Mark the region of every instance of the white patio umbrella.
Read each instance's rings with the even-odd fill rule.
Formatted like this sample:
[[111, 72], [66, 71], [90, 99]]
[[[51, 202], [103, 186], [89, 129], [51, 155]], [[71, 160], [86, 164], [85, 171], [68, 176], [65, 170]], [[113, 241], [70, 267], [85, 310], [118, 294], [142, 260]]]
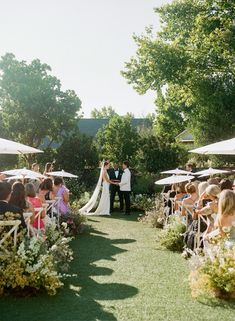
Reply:
[[199, 177], [204, 177], [213, 175], [218, 174], [228, 173], [230, 172], [226, 170], [216, 169], [210, 167], [209, 169], [204, 170], [194, 173], [197, 175], [202, 175]]
[[47, 175], [52, 176], [56, 176], [68, 178], [76, 178], [79, 176], [70, 173], [63, 170], [59, 171], [50, 172], [46, 173]]
[[155, 184], [160, 185], [170, 185], [172, 184], [179, 183], [192, 180], [195, 177], [190, 175], [189, 176], [183, 175], [172, 175], [172, 176], [156, 181]]
[[209, 154], [228, 155], [235, 155], [235, 138], [231, 138], [233, 139], [226, 140], [211, 144], [195, 149], [189, 151], [189, 152], [203, 154]]
[[4, 179], [8, 181], [15, 180], [21, 180], [28, 179], [32, 179], [40, 181], [41, 180], [37, 177], [34, 177], [29, 175], [25, 176], [21, 175], [18, 175], [14, 176], [7, 177]]
[[29, 170], [25, 168], [21, 168], [23, 169], [16, 169], [4, 171], [1, 173], [3, 174], [11, 176], [24, 176], [22, 177], [27, 178], [28, 175], [31, 178], [45, 178], [43, 177], [45, 176], [40, 173]]
[[179, 169], [180, 168], [176, 168], [176, 169], [164, 171], [160, 173], [163, 174], [168, 174], [183, 175], [191, 175], [195, 174], [188, 171]]
[[40, 150], [23, 144], [8, 140], [0, 138], [0, 154], [23, 154], [38, 153], [42, 153], [44, 152]]

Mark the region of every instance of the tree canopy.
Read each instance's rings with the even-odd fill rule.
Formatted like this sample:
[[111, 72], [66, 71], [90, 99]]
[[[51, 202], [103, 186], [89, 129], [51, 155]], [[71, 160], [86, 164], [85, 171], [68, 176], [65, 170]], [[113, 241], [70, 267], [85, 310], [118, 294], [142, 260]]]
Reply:
[[206, 0], [181, 0], [154, 10], [160, 15], [162, 30], [156, 35], [151, 27], [146, 29], [146, 33], [140, 36], [133, 36], [138, 48], [135, 56], [125, 65], [125, 69], [122, 73], [139, 93], [143, 94], [150, 89], [155, 91], [157, 95], [157, 130], [165, 135], [176, 128], [182, 131], [182, 126], [187, 127], [193, 132], [197, 141], [201, 144], [232, 137], [235, 133], [234, 121], [235, 117], [235, 63], [234, 59], [235, 53], [235, 29], [234, 25], [235, 15], [235, 7], [232, 1]]
[[113, 161], [123, 161], [126, 159], [132, 161], [134, 160], [138, 147], [138, 133], [136, 128], [133, 128], [131, 123], [132, 117], [129, 115], [123, 116], [115, 115], [110, 119], [109, 123], [99, 130], [96, 136], [96, 143], [98, 151], [101, 157]]
[[117, 114], [114, 108], [110, 106], [105, 106], [100, 109], [98, 109], [96, 108], [91, 111], [91, 118], [100, 119], [109, 119], [115, 115], [117, 115]]
[[47, 136], [48, 144], [44, 148], [49, 146], [54, 142], [61, 142], [62, 134], [72, 130], [77, 126], [77, 120], [81, 106], [81, 101], [73, 90], [62, 91], [60, 81], [55, 77], [50, 74], [51, 68], [46, 64], [41, 63], [38, 59], [34, 60], [29, 64], [24, 61], [18, 61], [13, 54], [7, 54], [0, 59], [0, 69], [1, 73], [0, 78], [0, 117], [1, 127], [0, 131], [2, 136], [16, 140], [34, 147], [40, 147]]

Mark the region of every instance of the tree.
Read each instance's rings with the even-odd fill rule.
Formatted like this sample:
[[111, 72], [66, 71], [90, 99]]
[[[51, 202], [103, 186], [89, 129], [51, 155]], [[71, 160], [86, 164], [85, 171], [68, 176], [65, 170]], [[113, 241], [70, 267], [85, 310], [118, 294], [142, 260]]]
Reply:
[[[72, 131], [76, 125], [81, 106], [81, 102], [73, 90], [62, 91], [60, 81], [55, 77], [50, 74], [51, 68], [47, 65], [42, 63], [37, 59], [28, 64], [24, 61], [18, 61], [13, 54], [7, 54], [0, 60], [0, 68], [1, 72], [0, 81], [0, 118], [3, 126], [0, 130], [1, 135], [3, 135], [31, 146], [38, 148], [44, 144], [44, 148], [50, 147], [52, 143], [61, 141], [64, 132]], [[48, 137], [48, 143], [44, 140]]]
[[116, 111], [110, 106], [107, 107], [105, 106], [100, 109], [101, 110], [94, 108], [91, 112], [91, 118], [100, 119], [109, 119], [115, 115], [117, 115]]
[[126, 159], [132, 161], [134, 161], [139, 145], [138, 140], [139, 137], [136, 128], [133, 128], [131, 123], [132, 119], [130, 116], [122, 116], [114, 115], [109, 121], [109, 123], [99, 130], [96, 136], [96, 142], [97, 148], [102, 159], [108, 159], [112, 161], [122, 161]]
[[[234, 103], [235, 99], [235, 67], [234, 63], [235, 47], [235, 31], [234, 27], [235, 9], [233, 1], [205, 0], [181, 0], [154, 10], [160, 15], [162, 26], [161, 32], [156, 35], [149, 28], [144, 36], [133, 36], [138, 48], [135, 56], [125, 65], [125, 69], [122, 73], [141, 95], [150, 89], [155, 91], [157, 95], [156, 103], [160, 130], [164, 127], [175, 129], [174, 123], [178, 127], [181, 120], [183, 125], [188, 127], [194, 134], [197, 142], [207, 143], [235, 136], [235, 127], [234, 123], [235, 115]], [[173, 96], [175, 100], [171, 101]]]
[[187, 159], [187, 151], [182, 148], [176, 144], [170, 143], [157, 136], [156, 132], [152, 127], [152, 129], [141, 131], [140, 134], [139, 142], [140, 147], [138, 152], [137, 163], [139, 169], [142, 172], [155, 174], [160, 172], [159, 171], [178, 167], [180, 163], [183, 167]]
[[57, 150], [56, 157], [56, 167], [59, 169], [68, 171], [78, 175], [77, 179], [70, 180], [66, 183], [73, 194], [73, 196], [77, 197], [82, 194], [82, 193], [91, 189], [97, 181], [97, 168], [99, 164], [98, 153], [91, 137], [85, 135], [76, 130], [72, 134], [68, 135], [64, 139], [61, 145]]

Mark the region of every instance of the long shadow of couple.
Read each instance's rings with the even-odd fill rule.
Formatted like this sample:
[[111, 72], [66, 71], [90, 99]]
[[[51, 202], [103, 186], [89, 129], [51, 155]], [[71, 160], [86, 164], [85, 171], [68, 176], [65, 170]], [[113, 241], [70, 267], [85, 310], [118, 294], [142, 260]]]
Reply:
[[136, 241], [132, 239], [119, 239], [111, 240], [106, 237], [105, 234], [93, 229], [90, 235], [80, 237], [74, 246], [78, 246], [78, 248], [74, 247], [75, 259], [72, 268], [72, 273], [78, 273], [78, 277], [70, 280], [70, 284], [66, 284], [69, 286], [71, 295], [68, 301], [70, 306], [73, 306], [74, 311], [72, 320], [84, 321], [101, 320], [113, 321], [117, 320], [113, 313], [105, 311], [101, 305], [95, 300], [103, 300], [108, 301], [125, 299], [136, 295], [138, 292], [137, 288], [125, 284], [117, 283], [99, 283], [92, 279], [92, 276], [99, 276], [110, 275], [113, 273], [113, 269], [102, 267], [97, 267], [94, 263], [100, 260], [115, 260], [113, 256], [127, 251], [116, 246], [119, 244], [126, 244]]

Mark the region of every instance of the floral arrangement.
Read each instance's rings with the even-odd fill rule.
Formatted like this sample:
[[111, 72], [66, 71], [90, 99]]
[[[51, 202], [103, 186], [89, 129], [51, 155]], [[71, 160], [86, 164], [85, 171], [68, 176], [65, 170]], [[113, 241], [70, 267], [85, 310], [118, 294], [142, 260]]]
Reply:
[[217, 244], [210, 244], [205, 250], [205, 256], [200, 256], [196, 255], [191, 258], [190, 262], [192, 270], [190, 274], [190, 284], [192, 292], [192, 297], [198, 297], [202, 295], [206, 295], [211, 296], [222, 298], [224, 299], [235, 298], [235, 245], [224, 239], [225, 240], [218, 241]]
[[132, 195], [131, 202], [132, 209], [144, 211], [148, 211], [152, 210], [155, 206], [155, 196], [150, 196], [146, 194], [138, 194], [136, 195]]
[[[20, 220], [21, 218], [20, 214], [10, 213], [12, 212], [7, 212], [3, 214], [0, 214], [0, 220], [5, 222], [8, 221]], [[3, 246], [6, 251], [11, 251], [15, 250], [14, 247], [14, 238], [12, 233], [10, 236], [8, 236], [3, 244]], [[25, 234], [25, 232], [19, 225], [17, 235], [17, 239], [16, 248], [23, 239]], [[13, 226], [2, 226], [1, 224], [0, 229], [0, 233], [1, 239], [3, 239], [5, 235], [9, 232], [12, 227]]]
[[155, 200], [155, 203], [152, 209], [147, 210], [145, 213], [145, 215], [140, 215], [139, 220], [140, 221], [146, 223], [148, 223], [152, 225], [152, 227], [159, 228], [163, 228], [165, 221], [164, 204], [160, 196], [157, 196]]
[[186, 227], [182, 222], [180, 218], [176, 216], [171, 216], [169, 222], [165, 227], [161, 233], [159, 237], [161, 246], [173, 251], [182, 252], [183, 248], [184, 248], [183, 235], [185, 233]]
[[1, 267], [0, 272], [0, 294], [7, 292], [21, 293], [22, 295], [26, 291], [29, 293], [34, 293], [35, 291], [44, 290], [50, 295], [56, 294], [56, 290], [62, 286], [63, 284], [60, 279], [61, 278], [55, 268], [53, 260], [53, 255], [46, 250], [43, 239], [34, 237], [30, 239], [22, 241], [16, 253], [11, 253], [11, 255], [3, 256], [0, 257], [0, 263]]
[[60, 219], [61, 226], [66, 236], [74, 236], [78, 234], [83, 232], [86, 228], [87, 227], [85, 223], [87, 222], [87, 218], [86, 216], [79, 213], [80, 205], [80, 203], [75, 201], [71, 204], [71, 211], [68, 215], [64, 216], [61, 216]]
[[[46, 227], [44, 235], [30, 238], [28, 238], [22, 233], [17, 234], [18, 243], [16, 247], [13, 247], [13, 240], [7, 241], [10, 243], [4, 245], [8, 247], [8, 253], [3, 252], [0, 256], [0, 295], [7, 293], [11, 293], [23, 295], [30, 295], [40, 291], [45, 291], [50, 295], [55, 295], [58, 288], [63, 287], [62, 279], [63, 275], [62, 273], [68, 271], [69, 264], [73, 258], [73, 252], [68, 243], [73, 239], [69, 237], [65, 238], [63, 231], [59, 230], [55, 224], [51, 224]], [[11, 213], [9, 214], [7, 212], [3, 218], [9, 220], [16, 219], [16, 215]], [[2, 238], [6, 233], [5, 228], [0, 230], [0, 237]]]

